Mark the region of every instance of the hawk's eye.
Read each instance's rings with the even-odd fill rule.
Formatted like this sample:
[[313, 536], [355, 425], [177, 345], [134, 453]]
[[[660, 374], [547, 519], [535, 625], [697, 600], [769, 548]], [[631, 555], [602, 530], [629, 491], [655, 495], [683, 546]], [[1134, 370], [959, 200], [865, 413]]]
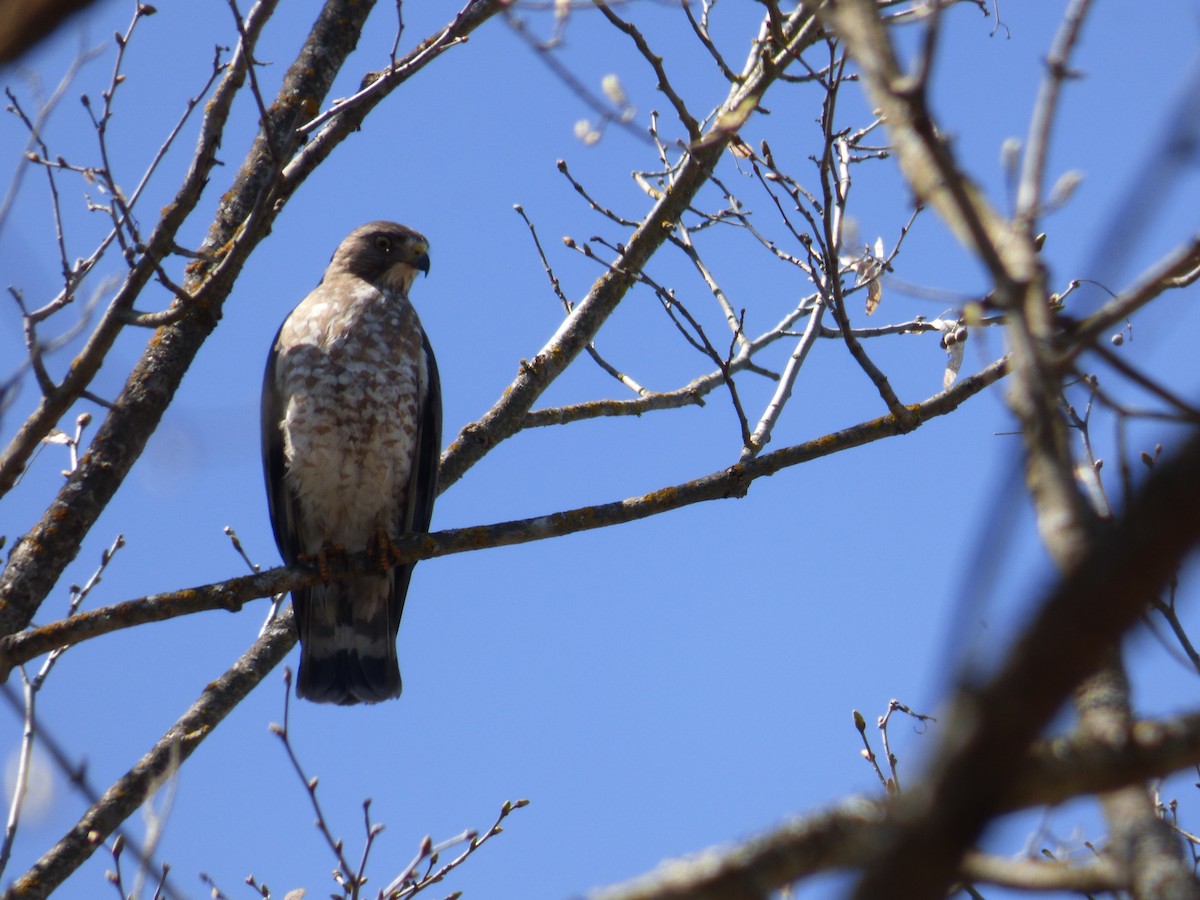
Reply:
[[374, 242], [377, 249], [385, 253], [389, 253], [392, 248], [392, 242], [388, 237], [381, 235], [375, 237]]

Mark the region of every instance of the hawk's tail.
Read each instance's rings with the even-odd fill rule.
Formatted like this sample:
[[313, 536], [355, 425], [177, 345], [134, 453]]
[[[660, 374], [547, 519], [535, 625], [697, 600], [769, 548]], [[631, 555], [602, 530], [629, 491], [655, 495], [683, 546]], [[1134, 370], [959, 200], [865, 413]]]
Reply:
[[357, 579], [340, 584], [320, 584], [293, 594], [301, 647], [301, 655], [296, 690], [297, 696], [316, 702], [341, 704], [372, 703], [400, 696], [402, 686], [396, 651], [397, 624], [389, 621], [389, 578], [376, 576]]

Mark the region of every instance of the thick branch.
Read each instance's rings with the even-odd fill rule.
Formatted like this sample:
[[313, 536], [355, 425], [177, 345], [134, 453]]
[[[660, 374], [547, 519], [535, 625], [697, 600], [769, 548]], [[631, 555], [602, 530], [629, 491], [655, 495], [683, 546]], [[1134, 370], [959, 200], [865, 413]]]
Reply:
[[[530, 542], [629, 522], [709, 500], [744, 496], [752, 481], [794, 466], [887, 437], [906, 433], [906, 426], [887, 415], [802, 444], [791, 446], [691, 481], [657, 490], [638, 497], [515, 521], [443, 531], [399, 539], [393, 560], [396, 564], [481, 549]], [[51, 650], [136, 625], [207, 610], [237, 610], [248, 601], [311, 585], [319, 579], [315, 571], [299, 566], [278, 568], [209, 585], [136, 599], [80, 614], [32, 630], [0, 638], [0, 681], [6, 680], [13, 667]], [[947, 414], [1003, 376], [1006, 361], [1000, 360], [911, 409], [920, 422]], [[340, 577], [362, 574], [370, 564], [364, 552], [331, 563], [331, 572]]]
[[68, 833], [4, 893], [5, 900], [39, 900], [48, 896], [95, 851], [112, 832], [167, 780], [175, 776], [179, 767], [219, 723], [288, 653], [297, 640], [290, 610], [274, 621], [247, 652], [225, 673], [206, 687], [198, 699], [139, 762], [112, 786], [84, 815]]
[[[1123, 592], [1116, 581], [1092, 583], [1090, 592], [1077, 586], [1112, 564], [1111, 556], [1096, 560], [1095, 549], [1103, 545], [1112, 554], [1111, 534], [1099, 534], [1099, 521], [1078, 488], [1059, 405], [1062, 379], [1048, 355], [1057, 331], [1032, 238], [997, 214], [956, 164], [925, 106], [924, 83], [913, 83], [902, 75], [886, 32], [870, 0], [837, 0], [827, 18], [863, 70], [871, 100], [883, 110], [902, 171], [919, 196], [933, 205], [963, 243], [977, 252], [994, 279], [996, 300], [1007, 312], [1014, 375], [1010, 403], [1020, 422], [1027, 450], [1027, 478], [1042, 536], [1060, 569], [1070, 573], [1065, 594], [1049, 602], [995, 679], [980, 689], [961, 689], [948, 729], [949, 733], [924, 785], [904, 798], [896, 813], [903, 826], [862, 878], [855, 896], [866, 898], [893, 892], [932, 897], [946, 891], [968, 846], [996, 810], [1019, 752], [1044, 726], [1074, 686], [1097, 669], [1196, 536], [1195, 523], [1177, 525], [1191, 534], [1168, 553], [1175, 562], [1165, 563], [1161, 547], [1154, 562], [1128, 556]], [[1092, 635], [1070, 634], [1067, 615], [1085, 619]], [[1106, 597], [1103, 611], [1092, 603], [1096, 592]], [[1057, 653], [1047, 641], [1060, 641]]]
[[[598, 900], [683, 900], [733, 900], [766, 896], [804, 878], [832, 869], [864, 866], [894, 834], [896, 823], [888, 819], [888, 801], [853, 798], [828, 811], [793, 820], [779, 829], [735, 847], [715, 848], [685, 860], [668, 861], [651, 873], [593, 895]], [[1020, 774], [1000, 803], [1001, 812], [1061, 803], [1073, 797], [1099, 793], [1161, 777], [1200, 763], [1200, 712], [1175, 719], [1138, 723], [1121, 747], [1073, 735], [1038, 744], [1018, 762]], [[1001, 859], [977, 853], [967, 853], [955, 876], [967, 881], [997, 884], [1027, 890], [1114, 891], [1128, 888], [1130, 878], [1120, 867], [1107, 863], [1071, 866], [1041, 861]]]
[[[353, 49], [372, 3], [355, 0], [328, 0], [299, 55], [289, 69], [268, 118], [224, 198], [204, 244], [209, 254], [193, 266], [186, 285], [193, 293], [189, 315], [157, 330], [89, 449], [40, 522], [20, 541], [0, 579], [0, 635], [23, 629], [78, 548], [89, 528], [110, 500], [141, 451], [199, 349], [216, 324], [224, 302], [249, 254], [266, 235], [282, 207], [281, 194], [289, 195], [312, 170], [303, 166], [281, 179], [280, 168], [302, 139], [295, 128], [302, 118], [315, 113], [347, 55]], [[202, 136], [202, 150], [211, 154], [218, 143], [223, 119], [215, 127], [216, 141], [209, 146], [203, 135], [209, 135], [208, 123]], [[335, 133], [322, 144], [324, 157], [348, 131]], [[471, 8], [495, 5], [475, 2]], [[198, 161], [187, 179], [191, 183]], [[174, 215], [169, 207], [165, 221]]]

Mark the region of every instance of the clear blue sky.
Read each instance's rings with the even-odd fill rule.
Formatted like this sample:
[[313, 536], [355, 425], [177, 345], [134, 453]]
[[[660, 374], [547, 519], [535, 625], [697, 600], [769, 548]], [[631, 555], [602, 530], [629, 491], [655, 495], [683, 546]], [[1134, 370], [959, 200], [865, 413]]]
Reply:
[[[562, 898], [639, 874], [666, 858], [747, 837], [856, 792], [879, 794], [850, 718], [856, 707], [872, 722], [892, 697], [935, 716], [961, 653], [992, 659], [1047, 578], [1029, 522], [1018, 524], [985, 606], [965, 606], [963, 590], [981, 547], [1002, 549], [995, 529], [1017, 449], [999, 387], [916, 432], [757, 481], [746, 499], [697, 506], [620, 528], [425, 562], [417, 568], [398, 643], [406, 692], [396, 703], [349, 709], [292, 703], [294, 744], [351, 856], [361, 847], [361, 800], [387, 828], [374, 849], [373, 886], [380, 889], [412, 856], [420, 840], [488, 826], [505, 799], [532, 801], [443, 888], [482, 898]], [[636, 220], [652, 203], [627, 174], [656, 166], [653, 148], [615, 128], [588, 148], [572, 132], [588, 111], [498, 19], [395, 93], [292, 200], [249, 265], [161, 427], [40, 618], [56, 617], [118, 532], [128, 541], [87, 602], [92, 607], [244, 573], [221, 528], [233, 525], [256, 562], [277, 565], [262, 487], [257, 416], [262, 365], [277, 324], [317, 281], [333, 248], [351, 228], [378, 217], [400, 220], [431, 238], [432, 272], [413, 292], [442, 369], [447, 440], [489, 407], [562, 319], [514, 202], [534, 219], [569, 297], [581, 299], [600, 268], [562, 246], [559, 237], [626, 236], [591, 212], [554, 167], [561, 157], [600, 200]], [[1052, 284], [1099, 276], [1114, 290], [1196, 228], [1196, 167], [1174, 179], [1145, 233], [1100, 245], [1129, 190], [1159, 164], [1166, 119], [1184, 85], [1200, 25], [1196, 2], [1099, 3], [1075, 61], [1086, 77], [1067, 86], [1050, 175], [1078, 168], [1087, 177], [1068, 205], [1045, 221]], [[249, 873], [281, 893], [298, 886], [324, 897], [333, 862], [312, 825], [307, 799], [268, 725], [282, 716], [282, 670], [270, 676], [186, 764], [175, 787], [159, 853], [188, 897], [206, 895], [196, 873], [206, 871], [235, 899]], [[436, 529], [502, 521], [633, 496], [722, 468], [737, 459], [740, 433], [722, 393], [703, 407], [528, 431], [503, 444], [442, 496], [433, 516]], [[123, 772], [254, 639], [267, 609], [261, 600], [238, 614], [208, 613], [94, 640], [65, 654], [40, 698], [40, 721], [80, 757], [103, 788]], [[999, 160], [1004, 138], [1024, 136], [1044, 57], [1065, 3], [1003, 2], [1004, 29], [966, 5], [948, 14], [933, 90], [935, 109], [965, 164], [1004, 211], [1010, 209]], [[110, 149], [122, 184], [132, 185], [208, 69], [214, 44], [235, 40], [225, 4], [163, 4], [132, 41]], [[809, 358], [771, 449], [884, 414], [877, 395], [838, 342], [823, 342]], [[710, 367], [683, 347], [648, 292], [634, 291], [600, 336], [600, 351], [646, 386], [672, 390]], [[721, 237], [704, 249], [753, 333], [778, 320], [809, 287], [745, 239]], [[37, 303], [55, 292], [58, 270], [42, 172], [30, 171], [0, 246], [1, 279]], [[618, 72], [644, 128], [650, 109], [669, 110], [630, 43], [589, 12], [573, 16], [563, 59], [587, 86]], [[725, 94], [679, 10], [666, 3], [629, 6], [696, 113], [707, 113]], [[1127, 359], [1157, 366], [1185, 395], [1196, 390], [1193, 305], [1180, 293], [1137, 322]], [[928, 213], [919, 220], [895, 271], [898, 279], [967, 297], [984, 287], [983, 273]], [[125, 28], [132, 4], [105, 2], [5, 75], [27, 99], [26, 69], [51, 89], [76, 53]], [[810, 178], [806, 156], [819, 148], [813, 88], [772, 98], [771, 113], [743, 131]], [[911, 208], [909, 194], [888, 162], [858, 169], [850, 206], [864, 239], [892, 245]], [[1150, 637], [1132, 639], [1139, 704], [1156, 714], [1196, 706], [1197, 682]], [[945, 359], [935, 336], [905, 336], [869, 346], [906, 403], [937, 392]], [[112, 54], [89, 64], [49, 124], [50, 149], [82, 164], [97, 158], [78, 94], [100, 96]], [[50, 446], [0, 509], [0, 531], [11, 541], [35, 520], [58, 485], [66, 454]], [[59, 776], [48, 808], [25, 822], [6, 880], [18, 876], [85, 808]], [[273, 91], [320, 4], [283, 3], [258, 50], [263, 84]], [[396, 21], [388, 3], [377, 8], [334, 96], [352, 93], [362, 73], [385, 65]], [[202, 209], [210, 211], [244, 153], [257, 115], [247, 95], [238, 106]], [[582, 357], [538, 406], [629, 394]], [[720, 333], [714, 304], [683, 260], [662, 255], [650, 269]], [[61, 179], [71, 256], [87, 254], [105, 222], [83, 210], [78, 181]], [[713, 18], [730, 59], [740, 65], [759, 7], [722, 3]], [[131, 330], [115, 348], [94, 390], [114, 396], [149, 335]], [[140, 208], [144, 228], [170, 196], [195, 140], [187, 133]], [[949, 306], [886, 287], [878, 324], [939, 315]], [[452, 18], [454, 4], [408, 4], [402, 51]], [[1051, 817], [1049, 830], [1067, 841], [1103, 838], [1094, 814], [1072, 805]], [[908, 778], [935, 737], [898, 720], [891, 735]], [[23, 354], [16, 306], [0, 301], [0, 376]], [[110, 857], [101, 852], [62, 888], [61, 897], [99, 897]], [[1041, 820], [1028, 816], [995, 831], [990, 849], [1016, 854]], [[0, 167], [13, 170], [26, 137], [18, 121], [0, 118]], [[998, 332], [971, 338], [963, 371], [977, 369], [1003, 351]], [[778, 235], [767, 200], [730, 167], [723, 172]], [[770, 396], [771, 384], [747, 375], [738, 382], [752, 419]], [[1194, 790], [1185, 778], [1163, 793], [1181, 799], [1185, 825], [1200, 821]], [[6, 439], [36, 398], [30, 383], [1, 422]], [[21, 723], [0, 712], [0, 752], [15, 753]], [[1135, 431], [1135, 449], [1175, 437], [1159, 426]], [[847, 88], [843, 120], [864, 124], [863, 101]], [[840, 881], [818, 879], [800, 897], [833, 896]], [[792, 344], [783, 340], [761, 363], [781, 368]], [[1097, 428], [1101, 455], [1112, 457], [1111, 427]], [[184, 235], [198, 244], [207, 212]], [[142, 305], [168, 301], [151, 290]]]

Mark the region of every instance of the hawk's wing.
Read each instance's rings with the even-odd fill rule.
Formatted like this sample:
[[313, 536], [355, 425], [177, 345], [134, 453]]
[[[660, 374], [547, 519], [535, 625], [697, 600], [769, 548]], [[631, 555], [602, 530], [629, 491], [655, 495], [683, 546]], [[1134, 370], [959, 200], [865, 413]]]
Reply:
[[295, 564], [301, 549], [298, 528], [298, 501], [288, 488], [285, 479], [284, 437], [280, 425], [285, 414], [284, 399], [278, 386], [279, 341], [283, 326], [281, 326], [272, 343], [264, 375], [261, 406], [262, 428], [262, 456], [270, 516], [277, 546], [285, 562], [289, 565]]
[[[407, 502], [398, 525], [397, 534], [428, 532], [433, 505], [437, 495], [438, 469], [441, 451], [442, 409], [440, 379], [435, 357], [427, 335], [422, 332], [422, 350], [425, 372], [425, 383], [417, 418], [416, 449], [406, 493]], [[389, 618], [394, 635], [398, 628], [414, 564], [404, 564], [394, 569], [389, 604]]]

